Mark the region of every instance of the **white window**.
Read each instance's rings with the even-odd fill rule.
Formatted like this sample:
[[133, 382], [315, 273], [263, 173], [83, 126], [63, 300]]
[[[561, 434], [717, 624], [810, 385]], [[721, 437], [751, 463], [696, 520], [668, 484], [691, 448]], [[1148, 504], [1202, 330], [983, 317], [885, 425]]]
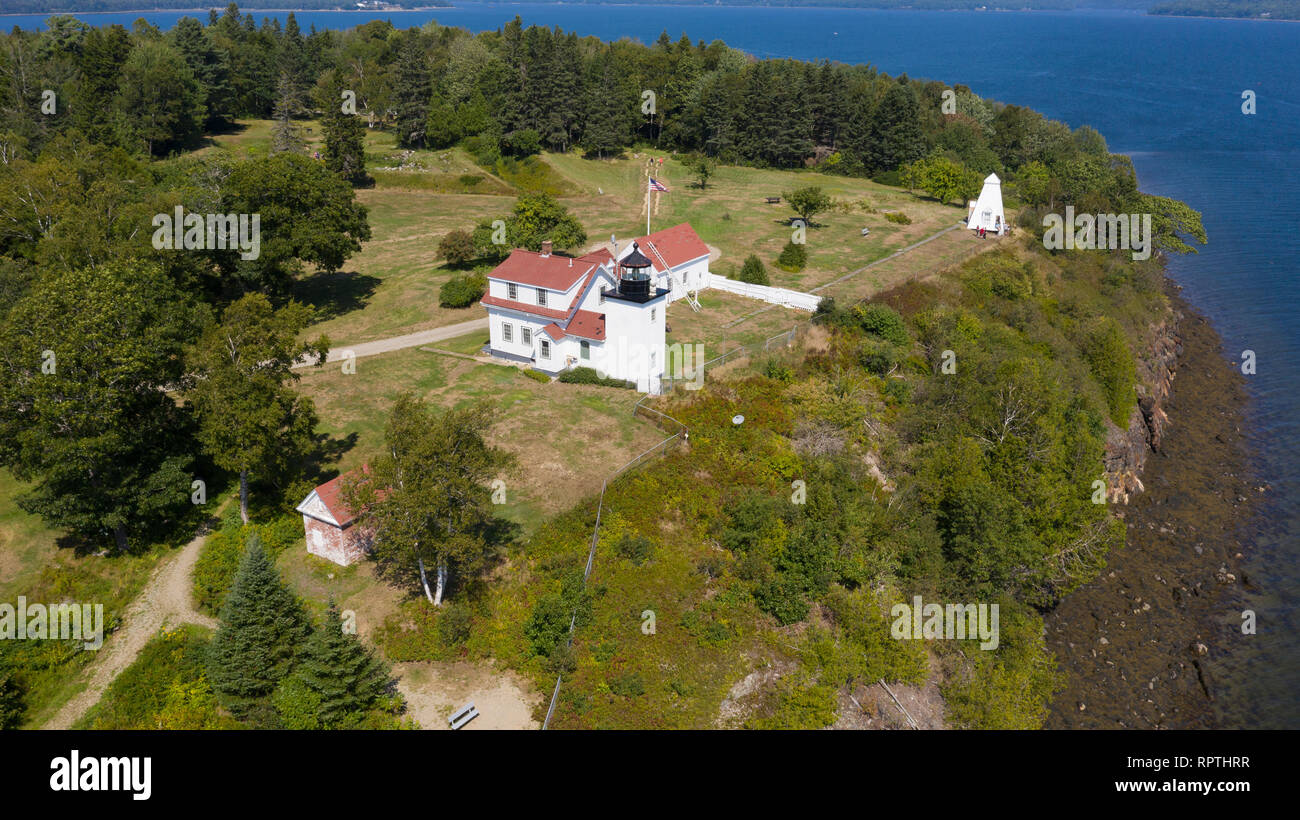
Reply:
[[602, 285], [599, 292], [599, 304], [602, 305], [605, 303], [606, 297], [606, 292], [607, 288]]
[[532, 345], [532, 333], [531, 328], [525, 326], [521, 326], [521, 337], [523, 345]]
[[508, 299], [517, 301], [518, 297], [518, 286], [514, 283], [507, 283], [507, 293]]
[[538, 288], [537, 291], [537, 304], [540, 306], [547, 306], [547, 294], [545, 290]]
[[590, 343], [583, 339], [580, 344], [580, 354], [582, 359], [586, 360], [590, 359]]
[[513, 325], [509, 323], [502, 323], [502, 337], [504, 342], [513, 342]]
[[544, 339], [540, 341], [541, 358], [546, 359], [550, 359], [550, 342]]
[[650, 314], [650, 321], [653, 325], [656, 319], [656, 309], [652, 307]]

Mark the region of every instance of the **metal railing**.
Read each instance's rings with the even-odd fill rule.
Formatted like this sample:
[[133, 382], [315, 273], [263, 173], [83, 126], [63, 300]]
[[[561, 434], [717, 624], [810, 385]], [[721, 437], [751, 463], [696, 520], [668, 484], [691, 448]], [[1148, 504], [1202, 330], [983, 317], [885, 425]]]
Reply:
[[751, 357], [754, 353], [771, 351], [774, 347], [783, 347], [792, 344], [799, 334], [812, 324], [812, 319], [794, 325], [790, 330], [779, 333], [762, 341], [736, 347], [691, 368], [686, 368], [683, 363], [678, 362], [678, 369], [684, 372], [688, 370], [692, 373], [691, 377], [676, 377], [665, 375], [660, 380], [662, 394], [672, 392], [679, 382], [688, 383], [696, 381], [698, 371], [703, 370], [706, 380], [709, 368], [722, 366], [729, 362]]
[[[610, 483], [616, 480], [622, 475], [660, 453], [666, 453], [675, 443], [688, 440], [688, 428], [682, 422], [643, 404], [651, 396], [647, 395], [641, 398], [634, 406], [632, 411], [634, 415], [650, 413], [659, 418], [651, 420], [660, 426], [666, 421], [679, 426], [679, 431], [638, 455], [606, 477], [602, 483], [588, 556], [584, 571], [583, 586], [585, 588], [594, 565], [594, 561], [599, 535], [604, 499]], [[543, 725], [541, 730], [547, 730], [555, 709], [562, 683], [563, 675], [561, 672], [557, 677], [556, 683]], [[577, 610], [576, 605], [571, 617], [567, 645], [572, 646], [576, 630], [576, 618]]]

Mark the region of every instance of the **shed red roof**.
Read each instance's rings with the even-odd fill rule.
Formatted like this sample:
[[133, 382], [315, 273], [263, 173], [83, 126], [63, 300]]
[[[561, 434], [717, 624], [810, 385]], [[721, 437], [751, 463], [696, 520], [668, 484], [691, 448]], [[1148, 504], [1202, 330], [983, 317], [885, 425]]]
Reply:
[[369, 473], [368, 465], [360, 470], [352, 470], [316, 487], [315, 491], [318, 497], [341, 527], [345, 527], [354, 521], [355, 516], [343, 501], [341, 496], [342, 488], [345, 479], [355, 478], [362, 471]]
[[635, 240], [651, 259], [657, 262], [666, 262], [669, 267], [674, 267], [709, 254], [708, 247], [688, 223], [680, 224]]
[[485, 305], [511, 309], [542, 317], [554, 319], [565, 319], [569, 313], [564, 310], [559, 310], [488, 295], [484, 295], [480, 301]]

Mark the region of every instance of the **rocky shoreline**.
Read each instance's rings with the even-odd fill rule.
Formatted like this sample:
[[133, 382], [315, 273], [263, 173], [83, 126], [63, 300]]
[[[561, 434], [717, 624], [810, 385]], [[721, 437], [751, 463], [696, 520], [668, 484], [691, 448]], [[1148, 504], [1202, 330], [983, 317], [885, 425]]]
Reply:
[[1107, 494], [1128, 527], [1127, 546], [1111, 555], [1100, 577], [1070, 595], [1045, 617], [1047, 643], [1067, 677], [1045, 724], [1049, 728], [1215, 728], [1218, 724], [1214, 708], [1215, 684], [1206, 661], [1240, 625], [1242, 525], [1250, 519], [1260, 489], [1249, 475], [1249, 453], [1242, 429], [1247, 396], [1242, 375], [1222, 354], [1220, 337], [1208, 321], [1185, 302], [1169, 284], [1172, 317], [1155, 326], [1139, 364], [1139, 402], [1126, 430], [1112, 429], [1106, 448]]

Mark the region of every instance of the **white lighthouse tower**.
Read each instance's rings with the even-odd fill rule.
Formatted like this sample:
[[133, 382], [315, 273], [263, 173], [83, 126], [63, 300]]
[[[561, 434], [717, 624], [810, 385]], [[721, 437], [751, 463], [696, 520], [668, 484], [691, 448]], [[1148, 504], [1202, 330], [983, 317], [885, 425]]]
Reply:
[[1001, 236], [1006, 233], [1007, 228], [1000, 187], [1000, 179], [992, 173], [985, 179], [979, 198], [969, 204], [967, 227], [972, 230], [982, 229]]

